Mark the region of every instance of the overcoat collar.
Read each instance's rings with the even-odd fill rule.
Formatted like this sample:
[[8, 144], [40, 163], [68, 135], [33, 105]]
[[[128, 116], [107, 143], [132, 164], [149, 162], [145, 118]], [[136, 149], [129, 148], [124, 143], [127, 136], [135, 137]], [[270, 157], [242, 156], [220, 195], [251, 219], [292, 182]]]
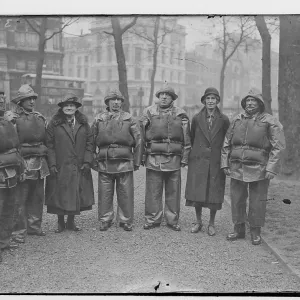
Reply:
[[215, 119], [212, 126], [211, 131], [209, 134], [207, 123], [207, 114], [206, 107], [204, 107], [199, 113], [197, 119], [199, 126], [208, 141], [211, 141], [222, 127], [223, 125], [222, 119], [222, 115], [220, 111], [217, 106], [214, 113]]

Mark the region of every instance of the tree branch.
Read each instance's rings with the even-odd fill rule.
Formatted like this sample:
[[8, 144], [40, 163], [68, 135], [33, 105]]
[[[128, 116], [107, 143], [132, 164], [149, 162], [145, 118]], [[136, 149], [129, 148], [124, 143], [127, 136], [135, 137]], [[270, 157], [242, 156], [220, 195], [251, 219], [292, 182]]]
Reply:
[[136, 16], [137, 17], [133, 17], [135, 18], [122, 29], [121, 30], [121, 34], [125, 33], [127, 30], [136, 24], [138, 17]]
[[109, 35], [113, 36], [115, 35], [111, 32], [103, 31], [104, 33]]

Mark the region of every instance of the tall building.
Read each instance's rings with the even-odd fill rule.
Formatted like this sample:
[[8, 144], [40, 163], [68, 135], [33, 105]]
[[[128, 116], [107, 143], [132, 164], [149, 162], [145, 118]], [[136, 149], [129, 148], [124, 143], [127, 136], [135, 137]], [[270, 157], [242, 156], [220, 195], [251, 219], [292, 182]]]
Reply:
[[[86, 82], [86, 88], [85, 92], [92, 94], [97, 106], [103, 104], [104, 95], [110, 90], [118, 87], [118, 67], [116, 59], [113, 36], [104, 33], [104, 31], [111, 32], [112, 30], [109, 18], [98, 17], [91, 20], [90, 34], [79, 37], [72, 37], [65, 38], [64, 74], [70, 76], [82, 77]], [[154, 47], [152, 42], [135, 34], [140, 32], [144, 35], [153, 36], [154, 25], [153, 18], [147, 17], [140, 17], [135, 26], [123, 34], [123, 47], [126, 60], [126, 65], [130, 105], [146, 105], [149, 103], [150, 87], [150, 81], [153, 64], [153, 51]], [[185, 30], [184, 26], [177, 24], [177, 20], [171, 20], [166, 26], [162, 17], [158, 34], [160, 46], [157, 56], [157, 67], [155, 79], [155, 92], [159, 89], [165, 81], [174, 87], [179, 96], [176, 104], [183, 106], [185, 103], [185, 64], [184, 60], [185, 56]], [[121, 27], [128, 23], [132, 18], [120, 18], [121, 22]], [[141, 88], [144, 95], [142, 99], [142, 104], [138, 93]]]
[[[28, 73], [35, 73], [38, 54], [39, 37], [23, 18], [11, 17], [0, 17], [0, 89], [4, 89], [9, 99], [15, 96], [21, 84], [21, 75]], [[62, 37], [60, 33], [53, 36], [53, 38], [48, 40], [46, 44], [43, 74], [62, 75], [63, 70], [62, 68], [63, 56]], [[46, 36], [49, 36], [60, 29], [62, 24], [61, 18], [56, 18], [48, 17]], [[39, 18], [34, 18], [34, 21], [39, 21]]]

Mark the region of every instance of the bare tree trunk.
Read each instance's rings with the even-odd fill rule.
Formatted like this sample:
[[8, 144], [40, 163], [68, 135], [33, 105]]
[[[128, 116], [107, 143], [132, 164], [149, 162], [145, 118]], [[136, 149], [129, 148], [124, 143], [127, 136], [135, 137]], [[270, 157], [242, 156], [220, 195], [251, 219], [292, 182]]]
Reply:
[[118, 67], [119, 83], [119, 89], [125, 99], [123, 106], [123, 109], [128, 112], [129, 112], [129, 107], [130, 107], [128, 90], [127, 81], [127, 74], [125, 57], [123, 48], [122, 39], [122, 32], [119, 20], [117, 17], [111, 17], [111, 22], [113, 30], [113, 34], [115, 43], [115, 49]]
[[157, 62], [158, 44], [158, 35], [160, 23], [160, 16], [156, 17], [154, 32], [154, 42], [153, 61], [153, 67], [151, 77], [151, 83], [149, 101], [149, 105], [152, 105], [153, 101], [154, 90], [155, 82], [155, 78], [157, 66]]
[[35, 91], [38, 95], [38, 100], [36, 103], [36, 108], [38, 112], [41, 109], [42, 105], [41, 101], [42, 91], [42, 77], [43, 67], [45, 55], [45, 46], [46, 42], [45, 37], [46, 39], [47, 22], [47, 18], [42, 18], [41, 23], [39, 34], [38, 56], [37, 61], [36, 69], [36, 73], [35, 88], [34, 86]]
[[280, 19], [280, 30], [279, 53], [279, 81], [278, 91], [279, 111], [279, 121], [283, 124], [286, 141], [286, 149], [283, 158], [283, 167], [282, 172], [287, 175], [299, 174], [300, 162], [300, 107], [299, 103], [300, 95], [300, 89], [299, 85], [300, 79], [300, 42], [299, 37], [300, 27], [299, 16], [287, 16], [283, 15], [279, 17]]
[[264, 16], [259, 15], [255, 17], [255, 21], [262, 40], [262, 95], [264, 100], [266, 112], [272, 114], [271, 104], [272, 100], [271, 91], [271, 36], [265, 22]]
[[219, 108], [222, 113], [223, 110], [224, 93], [224, 89], [225, 75], [226, 63], [223, 62], [223, 63], [220, 74], [220, 101]]

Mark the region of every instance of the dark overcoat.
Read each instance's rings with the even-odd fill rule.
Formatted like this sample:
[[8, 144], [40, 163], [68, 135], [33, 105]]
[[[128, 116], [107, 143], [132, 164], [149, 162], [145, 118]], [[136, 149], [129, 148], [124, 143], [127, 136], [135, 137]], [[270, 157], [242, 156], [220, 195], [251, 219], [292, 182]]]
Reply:
[[75, 114], [76, 122], [73, 130], [65, 121], [64, 115], [60, 109], [57, 114], [53, 116], [46, 129], [46, 136], [48, 151], [48, 160], [49, 168], [55, 165], [58, 171], [56, 176], [48, 176], [46, 182], [45, 199], [45, 204], [51, 207], [58, 208], [67, 211], [78, 211], [88, 209], [94, 204], [94, 194], [91, 170], [87, 175], [83, 175], [80, 169], [84, 163], [92, 164], [93, 156], [93, 138], [87, 117], [78, 111]]
[[[212, 204], [215, 203], [223, 203], [224, 199], [225, 180], [226, 178], [224, 172], [220, 169], [221, 151], [225, 135], [230, 123], [228, 117], [220, 112], [216, 107], [215, 116], [211, 130], [209, 132], [207, 121], [206, 108], [204, 107], [200, 112], [193, 117], [191, 125], [191, 137], [192, 149], [189, 156], [187, 180], [185, 194], [185, 198], [192, 201]], [[206, 197], [208, 188], [209, 186], [208, 197]]]

